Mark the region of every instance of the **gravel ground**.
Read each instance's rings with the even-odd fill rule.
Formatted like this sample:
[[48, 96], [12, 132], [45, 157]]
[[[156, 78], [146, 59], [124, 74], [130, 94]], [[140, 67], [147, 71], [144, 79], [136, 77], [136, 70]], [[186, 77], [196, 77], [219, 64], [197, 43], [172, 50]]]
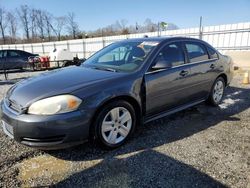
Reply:
[[[147, 124], [141, 127], [127, 144], [113, 151], [106, 151], [102, 150], [90, 143], [84, 144], [73, 148], [56, 151], [41, 151], [29, 148], [16, 143], [4, 135], [2, 129], [0, 129], [0, 187], [35, 187], [39, 186], [72, 187], [189, 187], [229, 187], [250, 188], [250, 172], [249, 168], [250, 158], [250, 85], [241, 85], [242, 74], [237, 73], [226, 93], [223, 103], [218, 108], [206, 106], [205, 104], [201, 104], [170, 116]], [[0, 75], [0, 100], [11, 85], [21, 79], [41, 73], [39, 72], [15, 72], [9, 75], [10, 82], [3, 81], [3, 75]]]

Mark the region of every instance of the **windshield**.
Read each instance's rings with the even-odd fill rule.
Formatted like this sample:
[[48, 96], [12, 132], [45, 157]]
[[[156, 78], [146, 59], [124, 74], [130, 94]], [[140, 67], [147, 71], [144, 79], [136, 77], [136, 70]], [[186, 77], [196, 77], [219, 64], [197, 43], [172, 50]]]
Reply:
[[130, 72], [134, 71], [142, 65], [150, 51], [158, 45], [158, 42], [150, 41], [142, 41], [140, 42], [126, 42], [114, 43], [103, 49], [98, 52], [85, 61], [82, 65], [83, 66], [110, 71], [119, 72], [119, 71], [126, 72]]

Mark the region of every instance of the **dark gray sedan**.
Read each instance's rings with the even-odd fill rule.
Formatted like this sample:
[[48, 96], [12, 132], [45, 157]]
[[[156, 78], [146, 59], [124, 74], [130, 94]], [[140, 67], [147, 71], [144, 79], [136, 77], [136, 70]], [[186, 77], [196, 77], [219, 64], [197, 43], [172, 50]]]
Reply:
[[20, 69], [22, 69], [26, 67], [27, 66], [28, 58], [30, 57], [34, 57], [38, 55], [39, 54], [33, 54], [25, 51], [12, 49], [8, 49], [6, 50], [0, 50], [0, 70]]
[[109, 45], [95, 54], [78, 67], [71, 67], [44, 73], [39, 76], [27, 79], [13, 86], [7, 93], [1, 104], [1, 116], [4, 132], [17, 141], [28, 146], [46, 149], [56, 149], [81, 143], [91, 138], [106, 148], [114, 148], [123, 144], [131, 135], [137, 126], [179, 111], [205, 101], [215, 106], [221, 103], [225, 87], [230, 83], [232, 76], [232, 63], [230, 58], [222, 55], [206, 42], [196, 39], [175, 37], [173, 38], [151, 38], [131, 39]]

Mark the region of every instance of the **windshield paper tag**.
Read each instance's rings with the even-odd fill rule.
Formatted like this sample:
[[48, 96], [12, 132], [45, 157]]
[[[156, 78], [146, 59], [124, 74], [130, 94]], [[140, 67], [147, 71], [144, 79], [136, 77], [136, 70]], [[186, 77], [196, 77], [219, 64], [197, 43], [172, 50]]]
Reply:
[[143, 42], [139, 45], [148, 46], [156, 46], [160, 43], [157, 42], [145, 41]]

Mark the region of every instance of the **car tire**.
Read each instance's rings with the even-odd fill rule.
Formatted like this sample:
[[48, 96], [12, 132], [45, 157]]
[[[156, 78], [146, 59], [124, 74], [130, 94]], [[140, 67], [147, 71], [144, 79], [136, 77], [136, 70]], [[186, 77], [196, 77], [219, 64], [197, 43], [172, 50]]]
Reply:
[[211, 105], [214, 106], [218, 106], [222, 101], [224, 95], [225, 87], [225, 81], [222, 77], [218, 77], [215, 81], [212, 87], [208, 98], [206, 102]]
[[102, 107], [100, 111], [96, 117], [94, 122], [92, 136], [95, 142], [100, 146], [105, 149], [113, 149], [118, 147], [124, 144], [133, 133], [134, 132], [137, 121], [135, 111], [132, 105], [129, 103], [123, 100], [118, 100], [110, 103], [109, 103], [103, 107]]

